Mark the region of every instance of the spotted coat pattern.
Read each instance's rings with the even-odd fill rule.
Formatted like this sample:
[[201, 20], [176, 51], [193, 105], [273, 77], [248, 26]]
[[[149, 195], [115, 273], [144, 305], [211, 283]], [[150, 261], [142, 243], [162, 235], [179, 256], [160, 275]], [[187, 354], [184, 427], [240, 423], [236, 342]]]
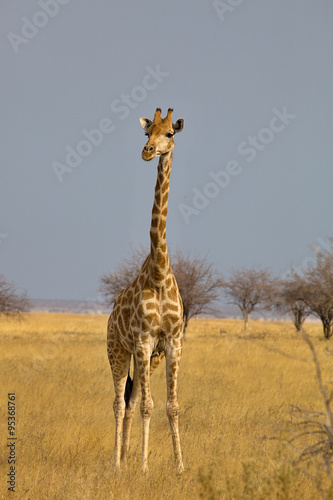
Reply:
[[[183, 468], [178, 426], [177, 379], [182, 348], [183, 322], [183, 307], [176, 280], [171, 269], [166, 240], [166, 224], [168, 208], [169, 184], [174, 143], [173, 136], [177, 131], [171, 120], [172, 109], [163, 121], [157, 108], [153, 122], [147, 119], [144, 127], [149, 138], [141, 156], [147, 160], [159, 153], [158, 169], [150, 231], [150, 253], [143, 264], [140, 273], [130, 286], [119, 293], [108, 321], [107, 351], [113, 377], [115, 392], [114, 410], [116, 422], [115, 457], [116, 469], [120, 468], [122, 462], [126, 462], [128, 453], [132, 419], [135, 408], [141, 396], [140, 408], [143, 424], [142, 468], [145, 472], [148, 468], [148, 443], [150, 419], [153, 411], [153, 402], [150, 391], [150, 377], [165, 355], [166, 361], [167, 402], [166, 408], [171, 430], [177, 470], [181, 472]], [[133, 385], [126, 405], [124, 396], [132, 356], [134, 364]]]

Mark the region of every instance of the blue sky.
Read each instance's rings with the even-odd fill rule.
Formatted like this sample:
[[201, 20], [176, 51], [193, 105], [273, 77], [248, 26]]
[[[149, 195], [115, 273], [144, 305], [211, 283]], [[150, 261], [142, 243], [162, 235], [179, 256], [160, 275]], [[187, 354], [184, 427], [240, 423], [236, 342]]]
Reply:
[[176, 136], [167, 227], [168, 247], [207, 256], [223, 274], [240, 266], [267, 266], [277, 273], [283, 273], [292, 265], [302, 266], [312, 255], [309, 242], [323, 247], [332, 230], [333, 196], [333, 3], [325, 0], [290, 0], [163, 1], [57, 0], [3, 0], [1, 7], [1, 82], [0, 273], [27, 290], [30, 298], [96, 300], [100, 275], [113, 270], [132, 247], [149, 245], [149, 227], [158, 159], [146, 164], [140, 157], [145, 138], [139, 122], [139, 116], [152, 118], [156, 107], [174, 108], [174, 119], [185, 118], [183, 133]]

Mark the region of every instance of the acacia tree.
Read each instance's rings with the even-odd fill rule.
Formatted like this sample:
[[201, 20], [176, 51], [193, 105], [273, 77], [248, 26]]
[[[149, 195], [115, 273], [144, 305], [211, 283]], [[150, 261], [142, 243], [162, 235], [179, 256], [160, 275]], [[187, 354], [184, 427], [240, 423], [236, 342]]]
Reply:
[[122, 260], [115, 269], [114, 271], [109, 274], [103, 274], [100, 281], [101, 283], [100, 292], [104, 297], [106, 305], [112, 306], [118, 294], [121, 290], [130, 286], [139, 273], [143, 263], [147, 256], [148, 252], [143, 246], [137, 249], [132, 248], [130, 255]]
[[312, 246], [316, 254], [316, 263], [314, 264], [305, 271], [303, 279], [304, 285], [304, 291], [303, 300], [311, 310], [311, 312], [321, 320], [323, 327], [324, 336], [328, 339], [332, 337], [333, 333], [333, 239], [330, 237], [330, 248], [326, 251], [321, 251]]
[[293, 321], [297, 331], [301, 331], [304, 321], [311, 313], [311, 309], [304, 300], [304, 298], [307, 288], [303, 278], [298, 274], [292, 270], [289, 276], [285, 279], [281, 280], [277, 280], [276, 284], [277, 288], [276, 298], [272, 306], [274, 308], [283, 313], [291, 313], [294, 319]]
[[273, 278], [269, 270], [265, 269], [261, 270], [255, 268], [249, 269], [242, 267], [231, 272], [229, 279], [223, 281], [224, 294], [228, 303], [234, 305], [238, 306], [242, 313], [244, 321], [244, 327], [246, 331], [248, 328], [250, 314], [256, 310], [269, 308], [276, 293], [276, 289]]
[[206, 258], [198, 257], [191, 257], [190, 254], [184, 254], [178, 250], [172, 257], [172, 268], [177, 281], [180, 293], [183, 303], [184, 331], [184, 338], [186, 341], [186, 330], [190, 319], [196, 316], [215, 312], [214, 303], [219, 300], [223, 281], [221, 276], [214, 268], [212, 264], [208, 262]]
[[[222, 283], [222, 278], [214, 269], [211, 263], [208, 262], [206, 258], [197, 257], [193, 257], [178, 250], [170, 256], [172, 267], [179, 289], [183, 304], [184, 332], [184, 338], [186, 341], [186, 330], [190, 319], [201, 314], [208, 314], [214, 311], [214, 302], [218, 300]], [[137, 276], [148, 253], [142, 246], [138, 251], [133, 250], [128, 258], [125, 258], [111, 274], [104, 274], [101, 279], [101, 284], [100, 291], [104, 296], [108, 304], [112, 305], [116, 297], [120, 290], [130, 285]]]
[[15, 284], [10, 282], [7, 282], [4, 276], [0, 275], [0, 315], [11, 316], [19, 318], [22, 316], [22, 313], [28, 311], [30, 307], [30, 303], [27, 297], [26, 291], [18, 292], [17, 288]]

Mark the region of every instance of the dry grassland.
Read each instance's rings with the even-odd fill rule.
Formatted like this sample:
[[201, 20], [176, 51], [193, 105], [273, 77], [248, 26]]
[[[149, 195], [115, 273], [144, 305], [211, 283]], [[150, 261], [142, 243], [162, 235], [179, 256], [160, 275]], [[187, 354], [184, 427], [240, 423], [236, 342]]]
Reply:
[[[151, 423], [150, 444], [150, 474], [143, 478], [140, 471], [141, 421], [138, 409], [133, 424], [130, 459], [127, 470], [114, 477], [112, 456], [114, 443], [113, 384], [106, 354], [106, 316], [30, 313], [22, 323], [1, 319], [0, 377], [1, 381], [0, 419], [1, 453], [1, 498], [38, 499], [150, 499], [312, 499], [321, 498], [315, 482], [327, 491], [326, 476], [315, 463], [302, 467], [290, 464], [300, 451], [281, 438], [290, 437], [290, 404], [323, 411], [322, 401], [317, 386], [313, 363], [304, 361], [311, 358], [308, 346], [298, 336], [290, 323], [252, 321], [249, 333], [244, 334], [241, 321], [196, 319], [190, 322], [187, 341], [184, 346], [179, 382], [180, 432], [186, 471], [179, 479], [175, 473], [171, 439], [165, 409], [166, 395], [164, 361], [152, 376], [152, 391], [155, 407]], [[15, 494], [7, 492], [6, 477], [8, 471], [6, 442], [7, 436], [7, 396], [8, 392], [16, 394], [17, 444], [17, 477]], [[330, 344], [324, 341], [320, 324], [308, 323], [305, 329], [315, 344], [322, 367], [324, 381], [327, 385], [332, 374], [332, 359], [324, 353]], [[220, 328], [228, 332], [221, 335]]]

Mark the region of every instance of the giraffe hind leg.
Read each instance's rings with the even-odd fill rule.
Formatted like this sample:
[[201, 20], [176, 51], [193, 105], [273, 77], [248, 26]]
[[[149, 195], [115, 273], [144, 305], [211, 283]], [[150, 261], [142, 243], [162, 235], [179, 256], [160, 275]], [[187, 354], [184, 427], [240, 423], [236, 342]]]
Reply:
[[127, 379], [126, 381], [124, 397], [126, 406], [127, 408], [128, 406], [132, 392], [133, 386], [133, 381], [130, 376], [130, 373], [128, 373]]
[[164, 352], [160, 354], [159, 353], [155, 354], [152, 355], [150, 359], [150, 375], [151, 377], [154, 371], [158, 366], [164, 357]]
[[133, 417], [140, 395], [140, 386], [138, 378], [138, 373], [134, 362], [134, 369], [133, 380], [132, 380], [128, 373], [126, 384], [125, 393], [124, 395], [126, 408], [123, 423], [123, 440], [122, 447], [121, 460], [126, 463], [128, 456], [131, 429]]
[[129, 352], [127, 352], [121, 344], [116, 334], [111, 321], [109, 321], [108, 330], [107, 346], [108, 356], [112, 373], [114, 385], [115, 395], [113, 406], [116, 424], [115, 439], [115, 468], [117, 471], [120, 467], [122, 442], [123, 436], [123, 423], [125, 415], [126, 406], [125, 399], [125, 390], [131, 356]]
[[164, 340], [160, 340], [155, 348], [152, 353], [150, 359], [150, 377], [154, 371], [158, 366], [164, 357], [165, 355], [164, 349], [165, 345], [164, 344]]

